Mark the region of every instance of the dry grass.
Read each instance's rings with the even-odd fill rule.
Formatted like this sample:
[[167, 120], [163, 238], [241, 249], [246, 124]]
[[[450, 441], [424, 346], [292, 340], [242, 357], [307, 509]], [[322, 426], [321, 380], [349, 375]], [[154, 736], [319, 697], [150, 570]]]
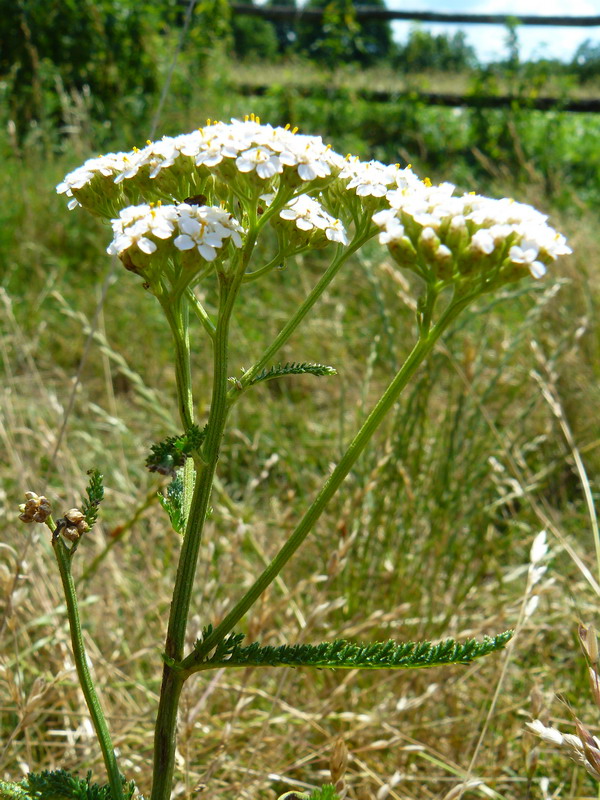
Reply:
[[[354, 64], [342, 64], [331, 70], [303, 60], [291, 58], [280, 64], [265, 63], [258, 65], [254, 63], [239, 62], [231, 65], [228, 77], [234, 85], [284, 86], [302, 88], [348, 89], [354, 91], [404, 92], [411, 91], [434, 91], [440, 93], [463, 95], [473, 92], [474, 76], [472, 72], [427, 71], [406, 73], [389, 67], [376, 66], [367, 68]], [[595, 80], [580, 84], [576, 83], [572, 78], [561, 78], [549, 72], [544, 80], [528, 81], [524, 79], [521, 91], [535, 88], [536, 96], [564, 97], [566, 88], [571, 99], [598, 98], [599, 83]], [[498, 94], [509, 94], [515, 91], [514, 78], [500, 77], [493, 83]]]

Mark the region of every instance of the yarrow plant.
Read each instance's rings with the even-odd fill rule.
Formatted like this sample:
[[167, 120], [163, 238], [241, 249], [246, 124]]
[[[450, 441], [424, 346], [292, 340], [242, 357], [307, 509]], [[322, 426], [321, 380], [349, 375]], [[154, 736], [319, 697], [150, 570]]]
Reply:
[[[459, 195], [450, 183], [435, 187], [408, 168], [339, 155], [318, 137], [264, 124], [254, 115], [241, 121], [211, 123], [191, 133], [147, 143], [143, 148], [93, 158], [68, 175], [56, 190], [68, 198], [69, 209], [82, 208], [111, 222], [113, 237], [107, 250], [138, 276], [162, 308], [171, 331], [182, 432], [153, 446], [147, 461], [148, 469], [171, 475], [174, 481], [161, 501], [182, 541], [163, 654], [163, 677], [156, 723], [151, 800], [169, 800], [173, 784], [178, 704], [183, 684], [199, 671], [238, 666], [298, 666], [328, 668], [393, 669], [464, 663], [505, 646], [510, 633], [470, 641], [353, 643], [342, 641], [265, 648], [258, 642], [245, 646], [235, 628], [298, 550], [398, 397], [450, 324], [480, 295], [530, 276], [539, 280], [555, 259], [571, 252], [563, 236], [548, 226], [546, 217], [531, 207], [507, 199], [495, 200], [475, 194]], [[289, 537], [244, 595], [232, 601], [228, 614], [208, 625], [190, 653], [184, 647], [197, 563], [223, 436], [230, 411], [258, 382], [297, 374], [332, 375], [336, 370], [321, 364], [276, 362], [276, 356], [350, 257], [373, 238], [378, 240], [400, 267], [418, 275], [417, 336], [412, 350]], [[101, 797], [107, 800], [131, 798], [135, 787], [121, 776], [105, 719], [87, 667], [71, 565], [75, 555], [97, 517], [103, 487], [99, 473], [93, 471], [83, 509], [70, 509], [61, 519], [53, 520], [47, 499], [29, 492], [20, 519], [48, 524], [66, 598], [78, 674], [105, 761], [109, 784], [85, 795], [87, 783], [64, 772], [31, 776], [20, 784], [0, 784], [0, 798], [35, 798], [52, 784], [55, 797]], [[268, 278], [270, 272], [297, 254], [318, 248], [331, 250], [331, 262], [265, 351], [240, 377], [229, 377], [229, 326], [248, 283]], [[200, 331], [213, 348], [213, 376], [210, 409], [206, 419], [199, 419], [190, 362], [191, 338]], [[213, 316], [204, 308], [194, 289], [209, 279], [218, 287], [218, 310]], [[312, 797], [336, 798], [335, 787], [325, 787]], [[263, 240], [272, 251], [266, 261], [258, 260]]]

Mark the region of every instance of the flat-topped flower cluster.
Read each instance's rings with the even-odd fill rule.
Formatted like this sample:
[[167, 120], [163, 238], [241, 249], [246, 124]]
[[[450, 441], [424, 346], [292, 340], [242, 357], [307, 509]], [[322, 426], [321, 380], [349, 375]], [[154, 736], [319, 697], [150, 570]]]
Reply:
[[120, 212], [119, 218], [112, 221], [114, 238], [107, 250], [109, 254], [120, 255], [133, 247], [145, 254], [150, 255], [157, 251], [161, 240], [172, 240], [175, 248], [181, 251], [196, 249], [205, 261], [212, 262], [217, 256], [217, 250], [221, 248], [225, 239], [229, 239], [237, 248], [241, 247], [243, 228], [227, 211], [215, 207], [190, 205], [186, 203], [175, 205], [163, 205], [159, 203], [127, 207]]
[[302, 135], [291, 129], [264, 125], [255, 117], [242, 121], [234, 120], [229, 124], [215, 122], [190, 133], [146, 143], [145, 147], [127, 152], [112, 153], [89, 160], [68, 175], [56, 190], [72, 198], [70, 206], [82, 205], [97, 213], [94, 189], [105, 186], [107, 177], [127, 198], [143, 191], [156, 194], [156, 200], [179, 195], [172, 189], [177, 188], [191, 195], [194, 189], [200, 191], [202, 182], [211, 177], [230, 182], [240, 175], [255, 177], [262, 193], [280, 184], [272, 179], [280, 176], [290, 185], [297, 183], [310, 183], [339, 174], [346, 164], [346, 159], [323, 143], [321, 137]]
[[453, 185], [432, 186], [428, 180], [422, 181], [410, 169], [338, 154], [317, 137], [299, 134], [297, 130], [262, 124], [253, 116], [241, 121], [211, 123], [191, 133], [162, 139], [126, 153], [112, 153], [89, 160], [68, 175], [56, 190], [70, 198], [69, 207], [82, 206], [95, 214], [112, 219], [114, 238], [108, 250], [131, 263], [161, 254], [193, 251], [197, 265], [218, 261], [242, 246], [252, 224], [257, 232], [268, 220], [277, 230], [279, 251], [282, 256], [332, 242], [344, 247], [359, 237], [361, 243], [377, 234], [399, 265], [417, 272], [425, 281], [464, 281], [476, 274], [495, 284], [517, 279], [527, 273], [541, 278], [550, 262], [570, 251], [564, 238], [547, 224], [547, 218], [531, 207], [507, 199], [495, 200], [474, 194], [456, 195]]
[[438, 186], [425, 186], [417, 193], [391, 189], [386, 195], [390, 207], [375, 214], [372, 220], [382, 229], [378, 240], [389, 247], [390, 251], [400, 265], [418, 272], [426, 280], [435, 279], [443, 281], [467, 277], [477, 269], [486, 280], [503, 282], [518, 279], [526, 269], [536, 279], [546, 274], [546, 266], [558, 257], [572, 252], [566, 243], [566, 239], [547, 224], [547, 217], [532, 207], [506, 198], [498, 200], [470, 193], [457, 196], [453, 184], [445, 183]]

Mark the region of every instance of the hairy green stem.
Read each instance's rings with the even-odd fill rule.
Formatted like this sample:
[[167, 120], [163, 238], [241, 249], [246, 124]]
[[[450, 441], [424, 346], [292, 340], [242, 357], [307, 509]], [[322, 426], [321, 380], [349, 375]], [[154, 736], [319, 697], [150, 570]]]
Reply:
[[275, 557], [246, 593], [197, 650], [185, 658], [181, 665], [187, 676], [200, 668], [204, 657], [231, 631], [277, 576], [302, 544], [371, 438], [417, 369], [432, 350], [442, 333], [468, 304], [472, 296], [455, 299], [444, 311], [436, 325], [426, 334], [422, 334], [401, 368], [352, 441], [336, 467], [288, 540]]
[[212, 397], [206, 435], [201, 454], [195, 457], [197, 472], [175, 583], [165, 646], [165, 662], [155, 731], [153, 780], [151, 800], [170, 800], [175, 758], [177, 708], [184, 678], [178, 666], [183, 656], [184, 644], [201, 540], [213, 484], [223, 432], [228, 412], [227, 393], [228, 348], [229, 328], [234, 305], [243, 275], [241, 268], [235, 276], [220, 275], [220, 296], [219, 313], [214, 337], [213, 356], [214, 367]]
[[82, 634], [76, 593], [71, 570], [71, 555], [60, 535], [60, 525], [53, 531], [52, 543], [61, 579], [66, 602], [73, 653], [78, 677], [102, 753], [107, 772], [113, 800], [124, 800], [123, 785], [107, 723], [90, 673]]
[[186, 433], [191, 428], [194, 420], [190, 356], [189, 327], [189, 306], [183, 297], [180, 295], [174, 298], [168, 297], [160, 302], [164, 310], [172, 332], [175, 349], [175, 365], [179, 414]]

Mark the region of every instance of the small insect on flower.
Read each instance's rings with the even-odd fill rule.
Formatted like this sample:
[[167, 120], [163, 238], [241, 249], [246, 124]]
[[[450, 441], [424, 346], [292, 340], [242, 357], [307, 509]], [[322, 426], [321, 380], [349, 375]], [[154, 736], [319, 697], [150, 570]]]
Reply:
[[197, 194], [185, 198], [183, 202], [189, 205], [193, 205], [202, 206], [207, 204], [207, 199], [206, 195], [201, 194]]

